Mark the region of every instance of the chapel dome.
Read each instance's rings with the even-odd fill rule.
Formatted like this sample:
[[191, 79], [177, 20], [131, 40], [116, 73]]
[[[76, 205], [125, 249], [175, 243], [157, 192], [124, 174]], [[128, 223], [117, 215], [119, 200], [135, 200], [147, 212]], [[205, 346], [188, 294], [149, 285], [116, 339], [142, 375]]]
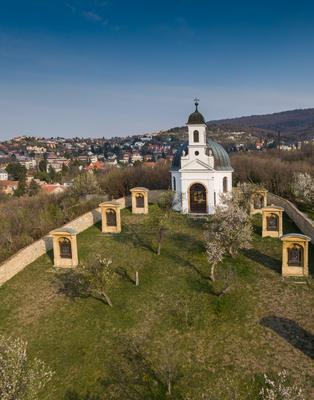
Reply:
[[196, 108], [194, 112], [190, 114], [187, 124], [190, 125], [194, 125], [206, 124], [205, 120], [203, 116], [198, 110], [198, 99], [195, 99], [195, 106]]
[[[207, 139], [207, 148], [211, 151], [214, 158], [214, 169], [221, 171], [231, 171], [233, 170], [231, 165], [229, 156], [227, 152], [222, 145], [216, 142], [211, 139]], [[183, 152], [186, 156], [188, 153], [188, 142], [184, 142], [180, 147], [175, 154], [172, 163], [171, 170], [174, 171], [181, 169], [181, 157], [183, 156]]]
[[195, 111], [189, 116], [187, 124], [190, 125], [194, 124], [196, 125], [205, 124], [205, 120], [203, 116], [199, 111]]

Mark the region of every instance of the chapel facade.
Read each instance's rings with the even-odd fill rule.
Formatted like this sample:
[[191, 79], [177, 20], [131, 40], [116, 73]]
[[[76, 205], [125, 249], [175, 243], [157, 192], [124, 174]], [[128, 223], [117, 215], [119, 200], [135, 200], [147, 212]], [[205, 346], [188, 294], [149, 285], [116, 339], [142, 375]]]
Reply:
[[195, 111], [189, 116], [187, 124], [188, 130], [188, 142], [181, 145], [174, 157], [171, 168], [171, 172], [172, 190], [176, 192], [176, 201], [174, 207], [177, 211], [184, 213], [199, 214], [214, 214], [216, 206], [222, 204], [222, 194], [226, 195], [232, 191], [232, 176], [233, 170], [230, 163], [230, 159], [225, 149], [218, 143], [207, 137], [207, 127], [204, 117], [198, 110], [198, 101], [195, 101]]

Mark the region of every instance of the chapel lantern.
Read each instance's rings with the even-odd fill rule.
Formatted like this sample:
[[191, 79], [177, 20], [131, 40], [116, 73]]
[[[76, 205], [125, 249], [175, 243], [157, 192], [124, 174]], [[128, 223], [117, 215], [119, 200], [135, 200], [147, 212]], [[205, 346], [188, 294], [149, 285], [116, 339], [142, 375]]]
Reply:
[[54, 266], [58, 268], [72, 268], [77, 267], [78, 263], [77, 237], [77, 234], [75, 230], [71, 228], [60, 228], [62, 229], [55, 230], [51, 233], [53, 241]]
[[308, 253], [309, 243], [311, 240], [311, 238], [303, 234], [291, 233], [292, 234], [287, 234], [281, 237], [282, 242], [282, 276], [308, 276], [309, 272], [308, 261]]
[[263, 189], [262, 188], [257, 190], [252, 194], [251, 198], [250, 211], [251, 215], [256, 214], [262, 214], [262, 209], [267, 206], [267, 195], [268, 191], [265, 189]]
[[262, 207], [262, 237], [281, 237], [283, 233], [283, 214], [284, 208], [280, 207], [272, 205], [273, 206]]
[[148, 194], [149, 190], [145, 188], [141, 187], [135, 187], [130, 190], [132, 199], [132, 213], [137, 214], [147, 214], [148, 212]]
[[112, 200], [114, 201], [110, 201], [104, 202], [100, 204], [102, 220], [102, 232], [105, 233], [120, 233], [121, 231], [121, 213], [120, 215], [121, 206], [119, 202]]

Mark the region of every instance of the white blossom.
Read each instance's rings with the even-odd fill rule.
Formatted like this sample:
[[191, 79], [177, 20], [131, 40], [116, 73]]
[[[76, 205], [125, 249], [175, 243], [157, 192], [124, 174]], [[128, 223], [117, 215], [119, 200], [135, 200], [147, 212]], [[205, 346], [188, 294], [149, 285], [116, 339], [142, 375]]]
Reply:
[[303, 393], [301, 388], [300, 388], [295, 385], [291, 385], [288, 380], [288, 375], [286, 370], [282, 370], [278, 375], [277, 379], [273, 380], [265, 374], [264, 376], [265, 382], [265, 386], [260, 392], [262, 400], [305, 400]]
[[27, 343], [21, 339], [15, 339], [11, 337], [7, 337], [0, 335], [0, 396], [1, 400], [37, 400], [39, 395], [53, 376], [53, 372], [46, 366], [44, 362], [36, 358], [32, 360], [29, 357], [27, 351]]
[[309, 204], [313, 204], [314, 202], [314, 179], [310, 174], [306, 173], [298, 173], [294, 175], [292, 183], [292, 191], [294, 195], [298, 198], [303, 200], [307, 203]]

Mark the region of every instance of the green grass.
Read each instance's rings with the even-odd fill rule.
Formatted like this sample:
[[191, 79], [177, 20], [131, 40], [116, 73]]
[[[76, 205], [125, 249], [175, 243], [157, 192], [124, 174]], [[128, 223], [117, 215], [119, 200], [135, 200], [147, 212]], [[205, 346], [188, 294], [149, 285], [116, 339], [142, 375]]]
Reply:
[[310, 219], [314, 220], [314, 208], [310, 206], [300, 202], [295, 203], [297, 204], [298, 209], [307, 215]]
[[[144, 355], [149, 358], [152, 371], [147, 369], [143, 385], [149, 387], [150, 377], [159, 371], [168, 353], [176, 363], [177, 376], [175, 380], [173, 397], [165, 396], [163, 389], [154, 388], [155, 398], [145, 389], [137, 399], [201, 399], [201, 393], [210, 393], [213, 399], [256, 399], [263, 373], [287, 369], [292, 377], [303, 387], [309, 397], [313, 394], [314, 362], [308, 352], [310, 336], [314, 334], [314, 320], [313, 316], [314, 290], [311, 278], [304, 284], [298, 284], [293, 280], [283, 280], [280, 275], [281, 240], [260, 237], [260, 217], [255, 217], [255, 234], [252, 248], [242, 252], [234, 259], [227, 258], [218, 271], [219, 276], [229, 270], [232, 284], [230, 290], [223, 296], [217, 296], [222, 280], [211, 286], [207, 278], [208, 270], [202, 240], [202, 221], [179, 216], [168, 233], [160, 256], [155, 255], [152, 232], [147, 231], [143, 223], [146, 217], [132, 215], [127, 209], [122, 213], [123, 231], [120, 235], [102, 235], [99, 226], [94, 226], [79, 235], [78, 240], [80, 260], [86, 260], [98, 254], [109, 255], [120, 272], [110, 292], [113, 309], [93, 298], [75, 297], [60, 284], [63, 274], [52, 269], [51, 254], [43, 256], [0, 288], [0, 332], [9, 335], [18, 336], [28, 340], [31, 354], [44, 360], [56, 373], [49, 387], [42, 395], [42, 400], [70, 400], [131, 399], [133, 381], [125, 378], [142, 373], [140, 362], [123, 359], [122, 349], [136, 339]], [[293, 342], [260, 323], [265, 318], [288, 318], [287, 332], [295, 338]], [[113, 395], [117, 378], [128, 386], [129, 395]], [[140, 272], [140, 286], [136, 287], [132, 282], [135, 264]], [[297, 230], [290, 220], [285, 219], [285, 233]], [[303, 343], [298, 343], [299, 328], [304, 330]]]

